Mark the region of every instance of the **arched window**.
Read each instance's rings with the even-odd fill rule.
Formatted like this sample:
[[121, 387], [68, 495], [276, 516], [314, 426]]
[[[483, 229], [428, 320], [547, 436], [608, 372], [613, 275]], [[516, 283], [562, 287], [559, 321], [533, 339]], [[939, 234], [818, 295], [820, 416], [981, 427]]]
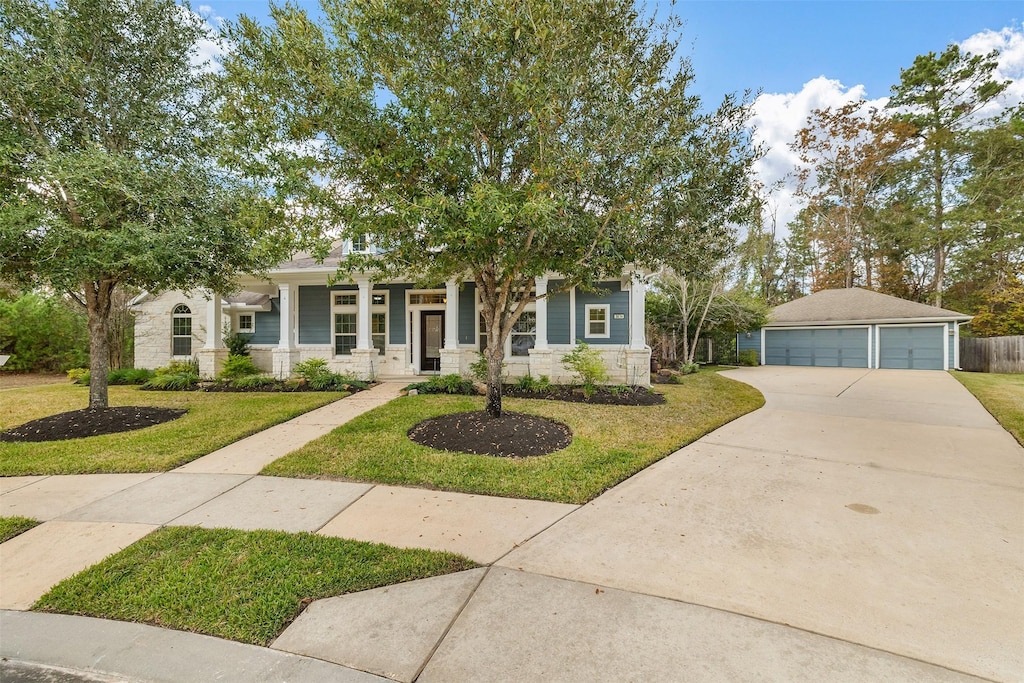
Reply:
[[172, 356], [191, 356], [192, 340], [192, 325], [191, 310], [187, 305], [179, 304], [173, 309], [172, 318]]

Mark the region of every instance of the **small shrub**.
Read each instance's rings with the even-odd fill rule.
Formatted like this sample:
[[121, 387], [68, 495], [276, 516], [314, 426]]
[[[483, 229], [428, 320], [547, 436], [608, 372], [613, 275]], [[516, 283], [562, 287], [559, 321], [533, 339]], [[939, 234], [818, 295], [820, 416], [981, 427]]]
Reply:
[[67, 371], [67, 377], [72, 383], [79, 384], [89, 384], [90, 372], [87, 368], [74, 368]]
[[698, 372], [700, 368], [698, 364], [693, 362], [681, 364], [679, 368], [679, 372], [684, 375], [688, 374], [692, 374]]
[[753, 349], [740, 350], [738, 354], [738, 364], [745, 366], [756, 366], [759, 364], [757, 351]]
[[323, 391], [332, 390], [338, 388], [339, 380], [341, 376], [335, 373], [328, 372], [312, 376], [306, 378], [307, 384], [310, 388], [319, 391]]
[[295, 365], [293, 369], [294, 373], [300, 377], [308, 380], [320, 375], [330, 374], [326, 359], [320, 358], [311, 358]]
[[199, 375], [198, 364], [198, 360], [194, 359], [189, 361], [171, 361], [168, 366], [157, 368], [154, 372], [155, 376], [159, 376], [167, 374], [190, 374]]
[[219, 379], [224, 379], [231, 380], [242, 377], [252, 375], [257, 375], [262, 373], [249, 356], [245, 356], [229, 355], [225, 362], [223, 367], [218, 376]]
[[516, 388], [522, 391], [535, 391], [535, 382], [531, 375], [527, 374], [519, 378], [515, 385]]
[[277, 385], [277, 381], [274, 377], [267, 375], [246, 375], [230, 380], [231, 386], [242, 389], [255, 389]]
[[475, 393], [473, 389], [473, 382], [457, 374], [447, 374], [449, 375], [436, 376], [425, 382], [417, 383], [408, 385], [405, 389], [406, 391], [415, 389], [418, 393], [429, 394], [455, 394], [472, 395]]
[[151, 379], [141, 386], [144, 389], [161, 390], [188, 390], [193, 388], [199, 383], [199, 378], [198, 373], [182, 372], [170, 374], [171, 373], [157, 374]]
[[223, 336], [223, 342], [228, 349], [230, 356], [248, 356], [250, 353], [250, 342], [252, 335], [235, 332]]
[[572, 352], [564, 356], [562, 360], [563, 365], [571, 370], [577, 377], [583, 386], [585, 395], [589, 397], [594, 391], [597, 385], [607, 382], [609, 376], [600, 352], [583, 342], [578, 341], [577, 346]]
[[486, 356], [482, 353], [478, 353], [478, 358], [476, 361], [469, 365], [469, 369], [471, 377], [481, 382], [487, 382], [487, 361]]

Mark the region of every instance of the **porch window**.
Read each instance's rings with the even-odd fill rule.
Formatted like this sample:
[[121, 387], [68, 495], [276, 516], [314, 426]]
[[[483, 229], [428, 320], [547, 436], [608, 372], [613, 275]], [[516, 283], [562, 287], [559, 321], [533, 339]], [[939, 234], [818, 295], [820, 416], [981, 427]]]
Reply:
[[511, 355], [514, 357], [528, 357], [530, 349], [534, 348], [536, 340], [536, 311], [524, 311], [513, 327], [511, 335]]
[[190, 308], [186, 305], [180, 304], [173, 309], [172, 316], [172, 356], [191, 356], [192, 330], [192, 321]]
[[247, 314], [243, 313], [238, 315], [237, 333], [248, 333], [250, 334], [255, 332], [254, 318], [254, 314]]
[[357, 336], [357, 315], [354, 311], [350, 313], [335, 313], [335, 355], [350, 355], [352, 349], [356, 348]]
[[479, 317], [479, 349], [480, 353], [484, 353], [487, 349], [488, 337], [486, 330], [485, 316], [481, 313]]
[[588, 304], [585, 306], [586, 324], [585, 337], [592, 338], [610, 338], [610, 306], [606, 304]]
[[386, 324], [386, 313], [382, 312], [373, 312], [371, 315], [371, 338], [373, 347], [381, 354], [385, 353]]

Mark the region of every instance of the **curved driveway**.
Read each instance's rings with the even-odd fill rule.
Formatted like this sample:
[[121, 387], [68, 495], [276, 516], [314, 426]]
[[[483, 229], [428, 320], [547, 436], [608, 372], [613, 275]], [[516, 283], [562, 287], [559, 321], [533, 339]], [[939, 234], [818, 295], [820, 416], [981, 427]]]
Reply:
[[[766, 406], [710, 434], [618, 486], [511, 553], [498, 565], [517, 570], [675, 600], [785, 625], [965, 673], [998, 680], [1022, 680], [1024, 666], [1024, 451], [955, 379], [943, 372], [764, 367], [731, 371], [723, 374], [757, 387], [766, 396]], [[783, 678], [772, 657], [744, 657], [734, 650], [734, 661], [748, 678]], [[724, 647], [735, 645], [728, 629], [697, 618], [691, 629], [721, 630]], [[790, 648], [782, 639], [774, 650], [812, 662], [820, 655]], [[830, 671], [851, 674], [860, 660], [850, 655]], [[754, 632], [767, 624], [749, 619], [734, 628]], [[892, 669], [887, 679], [931, 677]], [[734, 678], [728, 668], [717, 668], [709, 678]], [[700, 643], [708, 633], [675, 634]], [[443, 645], [431, 666], [448, 656]], [[863, 681], [880, 673], [865, 667]], [[462, 619], [472, 618], [472, 602]]]

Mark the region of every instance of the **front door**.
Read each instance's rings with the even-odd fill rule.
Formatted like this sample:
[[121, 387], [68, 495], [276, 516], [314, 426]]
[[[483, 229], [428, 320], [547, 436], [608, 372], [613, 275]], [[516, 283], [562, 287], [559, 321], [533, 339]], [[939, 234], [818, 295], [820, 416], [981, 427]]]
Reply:
[[420, 372], [440, 372], [440, 351], [443, 345], [444, 319], [444, 311], [421, 311]]

